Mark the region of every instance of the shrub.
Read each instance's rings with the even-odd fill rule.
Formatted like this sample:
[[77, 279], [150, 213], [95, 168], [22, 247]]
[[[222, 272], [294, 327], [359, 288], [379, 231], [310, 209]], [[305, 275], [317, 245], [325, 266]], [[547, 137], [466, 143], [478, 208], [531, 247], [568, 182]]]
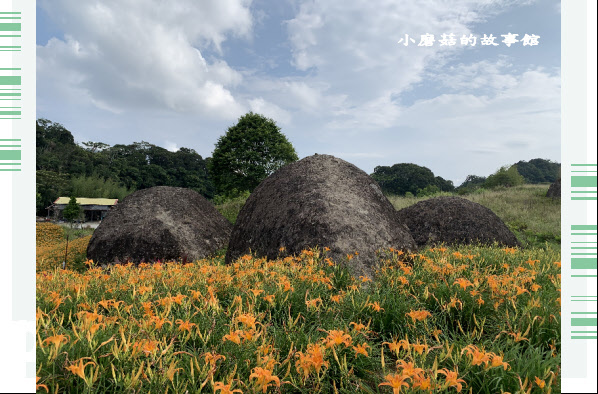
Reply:
[[510, 167], [504, 166], [502, 167], [493, 174], [489, 176], [486, 180], [483, 185], [484, 188], [493, 188], [499, 186], [509, 187], [521, 185], [525, 183], [524, 177], [519, 174], [516, 164]]

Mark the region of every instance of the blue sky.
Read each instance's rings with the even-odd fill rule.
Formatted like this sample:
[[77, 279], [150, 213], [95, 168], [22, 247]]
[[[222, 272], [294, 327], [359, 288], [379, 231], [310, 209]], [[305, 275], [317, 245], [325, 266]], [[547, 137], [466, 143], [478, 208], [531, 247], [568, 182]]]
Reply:
[[[243, 114], [252, 110], [274, 119], [296, 149], [300, 158], [319, 152], [336, 155], [371, 173], [375, 166], [409, 162], [429, 167], [435, 174], [460, 184], [468, 174], [488, 175], [503, 165], [539, 157], [560, 161], [560, 2], [552, 0], [520, 1], [509, 0], [383, 1], [346, 0], [312, 1], [286, 0], [180, 0], [167, 2], [159, 0], [37, 0], [37, 115], [65, 125], [79, 142], [130, 143], [143, 140], [172, 150], [188, 146], [208, 158], [217, 140]], [[438, 41], [443, 33], [456, 35], [456, 46], [418, 46], [422, 34], [433, 34]], [[507, 48], [501, 34], [540, 35], [538, 46], [522, 46], [520, 41]], [[480, 46], [480, 37], [493, 33], [499, 46]], [[458, 39], [464, 34], [477, 36], [476, 46], [462, 46]], [[397, 42], [407, 34], [417, 42], [405, 46]]]

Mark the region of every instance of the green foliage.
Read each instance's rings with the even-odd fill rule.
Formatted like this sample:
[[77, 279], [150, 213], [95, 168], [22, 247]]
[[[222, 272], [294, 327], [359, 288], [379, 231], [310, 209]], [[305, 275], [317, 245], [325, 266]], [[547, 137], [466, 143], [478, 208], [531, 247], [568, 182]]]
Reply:
[[455, 190], [455, 185], [454, 187], [453, 181], [443, 179], [443, 178], [439, 176], [435, 176], [435, 186], [437, 186], [439, 190], [439, 191], [446, 192], [450, 192]]
[[71, 227], [73, 221], [79, 218], [82, 213], [82, 210], [80, 206], [77, 202], [75, 197], [71, 196], [68, 204], [63, 211], [62, 214], [64, 218], [65, 219], [71, 223]]
[[509, 167], [505, 166], [502, 167], [493, 174], [488, 177], [483, 186], [485, 188], [493, 188], [501, 186], [506, 187], [511, 187], [521, 185], [525, 183], [523, 176], [521, 176], [517, 170], [517, 166], [514, 165]]
[[207, 198], [212, 198], [216, 192], [208, 173], [207, 161], [192, 149], [182, 147], [176, 152], [171, 152], [163, 148], [142, 141], [127, 145], [118, 145], [110, 146], [104, 143], [91, 141], [85, 142], [80, 146], [76, 144], [71, 132], [61, 125], [45, 119], [38, 119], [36, 123], [36, 151], [37, 191], [41, 196], [41, 201], [37, 203], [38, 215], [46, 215], [45, 210], [57, 197], [67, 195], [76, 195], [80, 197], [91, 197], [109, 195], [113, 198], [121, 198], [132, 191], [155, 186], [171, 186], [188, 188], [196, 191]]
[[485, 177], [474, 175], [468, 175], [463, 183], [456, 190], [459, 195], [470, 193], [478, 189], [483, 186], [487, 178]]
[[181, 148], [176, 152], [171, 152], [165, 149], [143, 141], [127, 145], [118, 144], [94, 153], [97, 164], [94, 173], [99, 176], [117, 180], [129, 189], [143, 189], [155, 186], [169, 186], [189, 188], [196, 191], [207, 198], [212, 198], [214, 194], [214, 187], [209, 176], [206, 162], [194, 149]]
[[93, 162], [91, 154], [76, 144], [70, 131], [60, 124], [52, 122], [46, 119], [38, 119], [36, 123], [36, 170], [51, 171], [60, 174], [66, 173], [75, 174], [87, 173], [93, 170]]
[[529, 161], [530, 162], [520, 161], [515, 164], [519, 173], [524, 177], [526, 183], [536, 184], [541, 183], [554, 183], [560, 176], [560, 172], [561, 164], [548, 160], [537, 158]]
[[252, 191], [262, 180], [281, 167], [299, 159], [292, 145], [280, 131], [280, 129], [272, 119], [250, 112], [240, 118], [237, 124], [229, 128], [226, 134], [218, 139], [210, 165], [210, 172], [218, 193], [227, 195], [235, 189], [239, 191]]
[[424, 189], [430, 185], [436, 185], [436, 179], [433, 173], [430, 169], [410, 163], [402, 163], [391, 166], [379, 166], [375, 167], [374, 172], [371, 177], [376, 180], [385, 194], [404, 195], [408, 192], [416, 195], [420, 189]]
[[98, 176], [88, 176], [81, 175], [72, 179], [71, 180], [71, 191], [73, 195], [91, 198], [112, 198], [121, 200], [134, 191], [126, 188], [124, 186], [120, 185], [111, 179], [105, 179]]
[[250, 194], [248, 190], [244, 192], [236, 193], [235, 197], [216, 196], [213, 201], [218, 211], [232, 224], [234, 224], [241, 209], [244, 205]]
[[434, 185], [429, 185], [422, 189], [419, 189], [417, 193], [417, 197], [433, 196], [439, 193], [440, 192], [440, 188], [438, 186]]
[[40, 196], [40, 204], [37, 205], [39, 215], [45, 216], [47, 213], [44, 209], [49, 206], [60, 196], [66, 194], [71, 194], [66, 192], [68, 190], [69, 180], [68, 174], [61, 174], [54, 171], [38, 170], [36, 172], [36, 184], [37, 192]]

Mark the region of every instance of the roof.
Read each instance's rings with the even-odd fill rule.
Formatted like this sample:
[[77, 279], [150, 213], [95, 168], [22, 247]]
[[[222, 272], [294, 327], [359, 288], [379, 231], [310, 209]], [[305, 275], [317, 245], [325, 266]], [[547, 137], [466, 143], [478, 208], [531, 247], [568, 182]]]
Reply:
[[[112, 206], [117, 204], [118, 199], [94, 198], [76, 197], [76, 200], [79, 205], [105, 205]], [[69, 203], [71, 197], [60, 197], [53, 203], [60, 205], [65, 205]]]

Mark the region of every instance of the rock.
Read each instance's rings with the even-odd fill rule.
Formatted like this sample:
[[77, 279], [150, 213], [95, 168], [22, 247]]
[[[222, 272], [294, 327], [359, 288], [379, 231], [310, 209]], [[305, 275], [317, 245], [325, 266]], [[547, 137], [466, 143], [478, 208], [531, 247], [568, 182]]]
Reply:
[[357, 256], [345, 262], [355, 276], [363, 275], [372, 278], [378, 261], [376, 250], [392, 248], [415, 251], [416, 246], [406, 227], [398, 222], [395, 209], [384, 195], [376, 182], [356, 166], [332, 156], [319, 154], [308, 157], [283, 167], [263, 181], [252, 193], [239, 214], [232, 232], [225, 262], [230, 263], [250, 251], [260, 257], [277, 258], [283, 246], [288, 254], [298, 254], [304, 249], [310, 247], [330, 247], [327, 256], [338, 262], [347, 260], [346, 255], [358, 252]]
[[398, 212], [399, 219], [408, 226], [414, 239], [418, 246], [429, 244], [438, 244], [443, 243], [451, 245], [460, 244], [473, 244], [477, 243], [488, 244], [495, 242], [510, 247], [521, 246], [516, 237], [495, 213], [489, 209], [479, 204], [460, 197], [438, 197], [423, 201], [403, 209]]
[[560, 199], [561, 197], [561, 178], [559, 178], [552, 184], [551, 184], [547, 192], [546, 197], [550, 197], [556, 199]]
[[189, 189], [161, 186], [140, 190], [128, 196], [111, 210], [94, 232], [87, 250], [87, 257], [99, 263], [122, 262], [146, 262], [182, 260], [191, 261], [205, 257], [226, 246], [232, 226], [215, 208], [211, 203], [198, 193]]

